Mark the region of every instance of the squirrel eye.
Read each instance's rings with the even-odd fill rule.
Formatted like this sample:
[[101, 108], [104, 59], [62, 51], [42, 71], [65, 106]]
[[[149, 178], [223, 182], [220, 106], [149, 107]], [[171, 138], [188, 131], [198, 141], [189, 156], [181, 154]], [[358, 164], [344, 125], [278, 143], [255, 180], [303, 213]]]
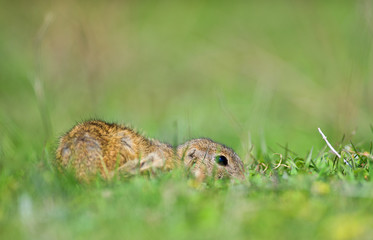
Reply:
[[216, 157], [216, 161], [219, 165], [226, 166], [228, 165], [228, 161], [226, 157], [221, 155]]

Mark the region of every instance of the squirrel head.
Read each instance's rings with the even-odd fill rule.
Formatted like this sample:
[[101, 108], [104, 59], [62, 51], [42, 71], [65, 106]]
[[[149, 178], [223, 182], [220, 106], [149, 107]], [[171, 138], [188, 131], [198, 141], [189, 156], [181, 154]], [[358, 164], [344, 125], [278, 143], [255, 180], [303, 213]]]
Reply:
[[245, 179], [243, 163], [237, 154], [230, 148], [222, 144], [218, 143], [206, 138], [200, 138], [191, 140], [177, 147], [177, 154], [180, 159], [182, 159], [186, 167], [190, 168], [192, 172], [197, 178], [204, 179], [205, 175], [212, 176], [218, 179], [225, 177], [231, 177], [243, 180]]

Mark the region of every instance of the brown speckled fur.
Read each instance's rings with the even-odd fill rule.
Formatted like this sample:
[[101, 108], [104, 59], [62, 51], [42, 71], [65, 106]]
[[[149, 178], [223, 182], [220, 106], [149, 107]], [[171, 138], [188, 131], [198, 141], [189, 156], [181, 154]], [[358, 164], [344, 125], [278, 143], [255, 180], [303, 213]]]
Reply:
[[112, 124], [97, 120], [85, 122], [77, 125], [71, 129], [68, 133], [61, 137], [56, 153], [57, 162], [62, 168], [72, 167], [79, 179], [84, 179], [99, 172], [105, 177], [109, 177], [112, 171], [130, 161], [145, 161], [149, 158], [157, 158], [156, 160], [152, 159], [152, 161], [164, 161], [164, 168], [169, 169], [173, 168], [173, 164], [174, 152], [171, 146], [155, 140], [148, 139], [131, 129], [122, 125]]
[[[71, 167], [75, 172], [77, 177], [84, 180], [95, 174], [99, 173], [106, 178], [111, 178], [117, 170], [132, 173], [140, 172], [154, 167], [160, 169], [168, 170], [173, 168], [183, 160], [184, 163], [198, 179], [202, 180], [207, 176], [213, 175], [217, 178], [221, 178], [225, 176], [244, 179], [244, 172], [243, 163], [235, 152], [231, 149], [223, 145], [206, 138], [194, 139], [187, 142], [177, 147], [175, 152], [171, 145], [154, 140], [148, 139], [130, 128], [121, 125], [108, 123], [98, 120], [93, 120], [76, 125], [71, 130], [61, 137], [56, 153], [56, 159], [58, 164], [62, 169]], [[228, 166], [222, 166], [216, 163], [216, 157], [221, 155], [225, 156], [228, 161]]]

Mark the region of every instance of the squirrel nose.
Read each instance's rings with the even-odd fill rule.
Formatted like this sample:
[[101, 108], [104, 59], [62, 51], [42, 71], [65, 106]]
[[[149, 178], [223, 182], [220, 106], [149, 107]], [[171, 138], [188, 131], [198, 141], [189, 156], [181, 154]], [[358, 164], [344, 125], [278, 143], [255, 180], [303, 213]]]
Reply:
[[235, 176], [234, 177], [239, 180], [241, 181], [245, 181], [246, 179], [246, 177], [243, 171], [241, 172], [240, 172]]
[[245, 181], [246, 179], [245, 174], [243, 173], [241, 174], [240, 174], [239, 178], [241, 181]]

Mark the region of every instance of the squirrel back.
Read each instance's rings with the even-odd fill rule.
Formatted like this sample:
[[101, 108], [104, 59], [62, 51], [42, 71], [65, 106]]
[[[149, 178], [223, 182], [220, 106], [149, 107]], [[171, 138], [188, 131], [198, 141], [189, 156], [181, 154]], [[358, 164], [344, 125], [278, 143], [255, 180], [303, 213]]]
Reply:
[[93, 120], [82, 123], [75, 126], [68, 132], [60, 138], [59, 145], [56, 152], [56, 157], [58, 165], [64, 168], [71, 168], [75, 171], [77, 178], [86, 178], [99, 172], [105, 177], [109, 177], [111, 172], [130, 161], [139, 161], [144, 160], [150, 157], [158, 162], [163, 162], [165, 169], [172, 168], [172, 160], [174, 156], [174, 152], [171, 146], [160, 142], [148, 139], [130, 128], [120, 125], [97, 120]]

